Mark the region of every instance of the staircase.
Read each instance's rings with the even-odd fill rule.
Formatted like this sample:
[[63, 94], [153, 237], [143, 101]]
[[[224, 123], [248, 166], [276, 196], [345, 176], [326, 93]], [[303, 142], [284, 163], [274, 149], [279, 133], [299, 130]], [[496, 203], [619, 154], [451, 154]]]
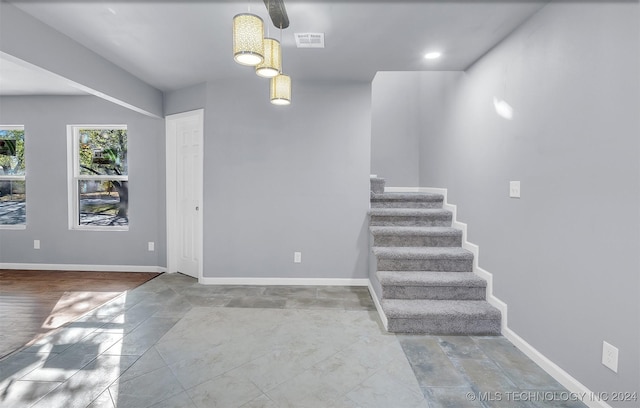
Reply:
[[371, 178], [371, 188], [370, 231], [373, 237], [372, 249], [376, 262], [376, 276], [381, 288], [380, 303], [388, 322], [388, 331], [400, 333], [418, 333], [448, 335], [500, 335], [501, 313], [486, 301], [486, 282], [473, 273], [473, 254], [462, 248], [462, 231], [452, 228], [452, 213], [442, 208], [443, 196], [438, 194], [422, 193], [384, 193], [384, 178]]

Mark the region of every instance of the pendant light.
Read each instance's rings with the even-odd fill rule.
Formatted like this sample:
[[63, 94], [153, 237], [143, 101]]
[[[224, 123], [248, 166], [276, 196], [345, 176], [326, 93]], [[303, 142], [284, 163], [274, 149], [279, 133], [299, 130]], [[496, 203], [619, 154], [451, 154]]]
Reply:
[[280, 74], [276, 76], [271, 79], [270, 90], [270, 99], [272, 104], [279, 105], [289, 105], [291, 102], [291, 78], [288, 76], [280, 73]]
[[272, 78], [276, 76], [280, 73], [281, 65], [281, 51], [280, 42], [274, 39], [268, 38], [264, 38], [264, 61], [256, 66], [256, 75], [267, 78]]
[[[279, 105], [289, 105], [291, 102], [291, 79], [289, 76], [282, 74], [282, 64], [281, 62], [279, 72], [277, 76], [271, 78], [270, 85], [270, 100], [272, 104]], [[280, 27], [280, 41], [282, 41], [282, 27]]]
[[263, 28], [263, 20], [258, 16], [248, 13], [237, 14], [233, 19], [233, 44], [234, 60], [241, 65], [256, 66], [264, 61]]

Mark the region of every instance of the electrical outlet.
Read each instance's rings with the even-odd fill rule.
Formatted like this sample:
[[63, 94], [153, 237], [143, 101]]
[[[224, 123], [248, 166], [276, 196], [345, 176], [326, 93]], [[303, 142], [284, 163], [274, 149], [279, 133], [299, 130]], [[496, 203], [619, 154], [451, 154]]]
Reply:
[[33, 248], [36, 249], [40, 249], [40, 240], [34, 240]]
[[294, 263], [301, 263], [301, 252], [294, 252]]
[[613, 371], [617, 373], [618, 367], [618, 349], [605, 341], [603, 341], [602, 358], [602, 364], [604, 365]]
[[520, 198], [520, 181], [510, 181], [510, 185], [509, 196], [512, 198]]
[[155, 250], [155, 243], [153, 242], [148, 242], [148, 251], [152, 252], [153, 251]]

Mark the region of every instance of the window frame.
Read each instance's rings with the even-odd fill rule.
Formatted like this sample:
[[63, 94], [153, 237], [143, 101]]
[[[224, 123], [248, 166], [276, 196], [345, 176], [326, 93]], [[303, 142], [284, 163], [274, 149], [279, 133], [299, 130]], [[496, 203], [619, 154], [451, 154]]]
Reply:
[[127, 175], [80, 175], [80, 161], [79, 142], [81, 129], [104, 130], [127, 130], [127, 146], [128, 144], [128, 126], [122, 124], [112, 125], [98, 124], [100, 125], [86, 124], [80, 125], [67, 125], [68, 140], [68, 158], [67, 162], [68, 184], [68, 226], [70, 230], [93, 231], [129, 231], [129, 224], [122, 226], [112, 226], [80, 225], [80, 202], [79, 181], [108, 181], [112, 180], [125, 181], [129, 182], [129, 175], [127, 170]]
[[[27, 180], [27, 167], [25, 163], [25, 168], [24, 175], [0, 175], [0, 181], [23, 181], [25, 184], [25, 197], [26, 195], [27, 186], [26, 188]], [[27, 218], [25, 214], [25, 224], [0, 224], [0, 230], [23, 230], [27, 228]], [[26, 127], [23, 125], [0, 125], [0, 130], [11, 131], [20, 130], [24, 132]], [[24, 140], [25, 146], [25, 157], [26, 155], [26, 135]], [[26, 211], [27, 201], [25, 198], [25, 213]]]

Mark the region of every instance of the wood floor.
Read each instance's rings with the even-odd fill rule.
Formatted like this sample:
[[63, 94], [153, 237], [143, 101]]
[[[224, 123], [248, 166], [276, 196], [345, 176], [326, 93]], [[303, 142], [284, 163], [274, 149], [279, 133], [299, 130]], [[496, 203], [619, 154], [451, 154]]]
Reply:
[[160, 274], [156, 273], [96, 272], [4, 270], [0, 269], [0, 358], [36, 341], [40, 338], [114, 298], [127, 290], [132, 289]]

